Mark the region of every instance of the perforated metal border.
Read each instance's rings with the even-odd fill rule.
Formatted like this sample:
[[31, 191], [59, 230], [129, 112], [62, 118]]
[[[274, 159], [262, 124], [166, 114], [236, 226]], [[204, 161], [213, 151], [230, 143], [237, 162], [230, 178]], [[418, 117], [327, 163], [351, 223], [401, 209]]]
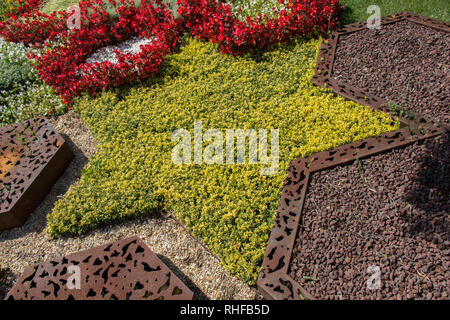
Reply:
[[[19, 278], [5, 299], [48, 300], [65, 300], [69, 299], [80, 300], [133, 300], [137, 299], [160, 300], [192, 300], [194, 296], [193, 292], [157, 257], [139, 237], [136, 236], [107, 244], [28, 267]], [[69, 288], [68, 283], [77, 272], [74, 266], [79, 268], [80, 284], [79, 288], [73, 287]]]
[[[256, 285], [266, 299], [282, 300], [287, 299], [316, 299], [296, 281], [288, 275], [289, 265], [300, 225], [300, 220], [311, 174], [318, 171], [328, 169], [360, 159], [387, 152], [395, 148], [401, 148], [421, 140], [434, 137], [448, 131], [449, 128], [417, 114], [415, 120], [399, 117], [390, 111], [385, 100], [346, 84], [339, 83], [330, 78], [339, 35], [361, 30], [366, 27], [366, 21], [349, 25], [334, 33], [322, 42], [319, 53], [316, 72], [313, 78], [313, 83], [320, 86], [330, 88], [334, 93], [356, 102], [387, 113], [400, 121], [401, 125], [399, 130], [338, 147], [309, 156], [291, 161], [288, 171], [288, 176], [284, 185], [273, 229], [271, 233], [261, 271]], [[406, 12], [382, 18], [382, 24], [394, 23], [405, 19], [437, 29], [450, 32], [450, 25], [439, 21]]]
[[[12, 171], [0, 168], [0, 202], [0, 230], [21, 226], [32, 212], [46, 196], [56, 181], [63, 173], [72, 160], [74, 155], [63, 138], [54, 129], [47, 119], [41, 118], [33, 119], [0, 128], [0, 156], [4, 157], [5, 162], [11, 165]], [[8, 158], [7, 152], [13, 152], [17, 158], [13, 160]], [[24, 143], [25, 139], [29, 142]], [[25, 147], [29, 150], [24, 151]]]

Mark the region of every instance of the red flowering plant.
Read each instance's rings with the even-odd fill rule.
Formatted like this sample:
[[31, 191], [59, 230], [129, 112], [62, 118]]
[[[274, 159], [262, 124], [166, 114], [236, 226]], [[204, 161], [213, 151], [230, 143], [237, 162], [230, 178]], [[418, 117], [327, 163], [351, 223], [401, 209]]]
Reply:
[[7, 18], [16, 15], [24, 13], [29, 12], [39, 7], [41, 4], [39, 0], [3, 0], [1, 1], [0, 2], [0, 12], [2, 16]]
[[246, 21], [241, 21], [232, 10], [231, 5], [220, 0], [178, 0], [178, 13], [182, 18], [185, 27], [190, 30], [195, 37], [206, 39], [218, 44], [221, 52], [239, 55], [250, 50], [264, 48], [271, 44], [279, 42], [285, 42], [298, 35], [306, 35], [315, 32], [325, 32], [337, 25], [338, 14], [341, 8], [338, 0], [277, 0], [284, 5], [285, 9], [279, 11], [278, 16], [271, 18], [260, 15], [255, 18], [247, 17]]
[[[238, 18], [229, 4], [221, 0], [178, 0], [180, 19], [175, 19], [169, 9], [159, 0], [142, 0], [140, 6], [136, 6], [133, 0], [84, 0], [79, 3], [80, 21], [80, 29], [67, 29], [68, 11], [55, 12], [50, 15], [41, 14], [34, 5], [39, 0], [29, 0], [29, 6], [19, 18], [13, 15], [5, 22], [0, 24], [0, 33], [6, 40], [34, 45], [29, 57], [34, 59], [39, 75], [61, 95], [65, 102], [71, 103], [75, 97], [85, 90], [94, 94], [102, 90], [140, 79], [145, 79], [158, 72], [165, 56], [175, 48], [182, 27], [189, 30], [196, 37], [210, 40], [218, 45], [222, 52], [238, 55], [251, 50], [264, 48], [274, 43], [286, 41], [297, 35], [306, 35], [317, 31], [324, 32], [336, 26], [338, 13], [340, 8], [338, 0], [279, 0], [283, 5], [275, 17], [259, 16], [255, 18], [248, 17], [243, 21]], [[90, 63], [86, 61], [97, 49], [118, 43], [134, 37], [146, 38], [152, 40], [139, 48], [142, 50], [136, 54], [115, 52], [118, 63], [107, 61]], [[112, 4], [118, 17], [113, 17], [109, 10]]]
[[8, 14], [6, 20], [0, 22], [0, 34], [5, 40], [17, 43], [22, 42], [26, 45], [43, 42], [48, 39], [52, 40], [61, 32], [67, 29], [66, 22], [68, 15], [67, 11], [60, 11], [54, 12], [49, 15], [39, 11], [40, 1], [38, 0], [24, 0], [16, 10]]
[[[41, 4], [40, 0], [17, 0], [18, 4], [18, 6], [16, 9], [18, 13], [23, 13], [30, 12], [37, 9]], [[13, 12], [8, 14], [6, 15], [8, 16], [15, 14]]]
[[[64, 44], [56, 45], [49, 43], [36, 45], [41, 53], [30, 53], [30, 57], [36, 61], [36, 67], [41, 78], [54, 88], [63, 98], [66, 103], [71, 103], [76, 96], [85, 91], [95, 94], [102, 90], [140, 79], [145, 79], [158, 72], [165, 55], [169, 54], [176, 46], [178, 39], [179, 24], [170, 11], [160, 0], [147, 1], [142, 0], [140, 8], [136, 8], [133, 0], [84, 0], [79, 3], [81, 16], [81, 22], [80, 29], [75, 29], [59, 34]], [[151, 39], [150, 43], [140, 46], [141, 51], [135, 54], [115, 52], [118, 63], [107, 61], [90, 63], [85, 60], [98, 49], [132, 38], [137, 37]], [[106, 9], [106, 3], [112, 4], [119, 17], [115, 20]]]

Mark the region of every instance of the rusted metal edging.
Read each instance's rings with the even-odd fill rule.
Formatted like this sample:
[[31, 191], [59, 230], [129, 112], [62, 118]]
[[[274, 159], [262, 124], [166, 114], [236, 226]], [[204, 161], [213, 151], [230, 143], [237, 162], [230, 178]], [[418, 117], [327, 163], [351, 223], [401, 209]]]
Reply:
[[143, 299], [154, 300], [192, 300], [194, 296], [193, 292], [158, 258], [138, 236], [129, 238], [114, 242], [31, 266], [27, 267], [8, 294], [6, 299], [15, 300], [19, 299], [73, 300], [139, 300]]

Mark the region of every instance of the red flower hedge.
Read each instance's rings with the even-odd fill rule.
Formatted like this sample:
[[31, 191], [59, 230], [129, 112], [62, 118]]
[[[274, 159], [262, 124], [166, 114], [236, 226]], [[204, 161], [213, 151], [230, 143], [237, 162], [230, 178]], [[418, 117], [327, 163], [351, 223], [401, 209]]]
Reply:
[[246, 22], [240, 21], [231, 10], [231, 6], [218, 0], [178, 0], [179, 7], [178, 12], [183, 19], [185, 27], [191, 30], [192, 34], [197, 37], [210, 40], [219, 45], [221, 52], [237, 55], [250, 50], [264, 48], [274, 43], [287, 41], [298, 35], [306, 35], [316, 31], [324, 32], [336, 26], [338, 14], [341, 8], [338, 0], [278, 0], [286, 5], [286, 10], [280, 10], [279, 17], [270, 19], [262, 16], [254, 19], [248, 17]]
[[[210, 40], [218, 45], [222, 52], [238, 55], [251, 50], [264, 48], [274, 43], [288, 41], [294, 36], [326, 31], [336, 26], [340, 7], [337, 0], [278, 0], [285, 3], [286, 10], [281, 10], [277, 18], [258, 17], [253, 19], [249, 17], [241, 22], [231, 10], [231, 6], [220, 0], [178, 0], [180, 19], [176, 19], [160, 0], [142, 0], [139, 8], [134, 7], [134, 0], [84, 0], [79, 3], [81, 18], [81, 29], [68, 30], [66, 25], [69, 13], [65, 11], [55, 12], [49, 15], [38, 12], [39, 0], [28, 0], [21, 10], [20, 19], [12, 14], [6, 21], [0, 23], [0, 35], [9, 41], [31, 44], [44, 50], [42, 55], [31, 53], [30, 57], [36, 59], [36, 67], [41, 77], [61, 95], [65, 102], [70, 102], [83, 91], [88, 91], [95, 95], [99, 91], [135, 80], [147, 78], [158, 72], [165, 55], [169, 54], [175, 48], [182, 25], [196, 37]], [[152, 43], [141, 47], [141, 52], [137, 55], [116, 53], [119, 63], [115, 64], [108, 61], [94, 64], [86, 63], [86, 59], [99, 48], [123, 41], [135, 36], [155, 39]], [[106, 10], [105, 3], [113, 4], [120, 18], [114, 20]], [[54, 40], [57, 36], [65, 44], [54, 47], [51, 43], [43, 44], [46, 39]]]
[[4, 21], [0, 21], [0, 34], [5, 40], [17, 43], [22, 42], [26, 45], [43, 42], [47, 39], [51, 39], [61, 32], [67, 29], [66, 22], [68, 15], [65, 11], [54, 12], [49, 15], [39, 12], [40, 0], [28, 0], [18, 7], [15, 13], [8, 14], [8, 18]]
[[[60, 34], [65, 41], [65, 45], [52, 48], [49, 43], [42, 47], [47, 52], [41, 55], [31, 54], [30, 57], [35, 59], [40, 76], [62, 96], [65, 102], [70, 102], [83, 91], [88, 91], [95, 95], [99, 91], [139, 79], [145, 79], [158, 72], [164, 57], [175, 48], [178, 38], [178, 24], [171, 13], [159, 0], [155, 1], [142, 0], [140, 9], [135, 8], [132, 0], [107, 0], [117, 7], [116, 11], [119, 15], [119, 20], [114, 20], [106, 10], [104, 3], [100, 0], [85, 0], [80, 3], [81, 19], [81, 29], [77, 30], [65, 31]], [[126, 40], [135, 36], [146, 38], [155, 37], [152, 43], [142, 46], [139, 54], [134, 55], [115, 52], [119, 62], [115, 64], [108, 61], [93, 64], [84, 62], [94, 51], [102, 47]]]
[[11, 12], [5, 14], [7, 17], [15, 15], [17, 13], [21, 14], [25, 13], [30, 12], [38, 8], [41, 4], [42, 3], [38, 0], [17, 0], [17, 8]]

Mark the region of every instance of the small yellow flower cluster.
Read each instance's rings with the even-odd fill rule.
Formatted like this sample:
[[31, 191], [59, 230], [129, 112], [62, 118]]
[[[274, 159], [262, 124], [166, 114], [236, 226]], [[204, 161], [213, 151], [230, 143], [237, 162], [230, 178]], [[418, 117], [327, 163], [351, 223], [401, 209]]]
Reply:
[[[48, 232], [54, 236], [65, 234], [79, 234], [99, 226], [122, 220], [155, 213], [163, 207], [174, 214], [221, 259], [225, 267], [250, 284], [255, 283], [273, 223], [290, 160], [385, 132], [397, 129], [399, 124], [384, 114], [334, 96], [330, 91], [314, 86], [311, 82], [320, 40], [312, 39], [298, 39], [289, 44], [275, 45], [256, 59], [251, 55], [236, 57], [221, 54], [213, 44], [189, 39], [184, 47], [165, 61], [160, 77], [131, 87], [111, 90], [95, 98], [84, 96], [76, 104], [75, 108], [91, 129], [101, 146], [100, 152], [91, 160], [80, 181], [58, 202], [48, 218]], [[198, 164], [176, 165], [171, 161], [171, 152], [176, 143], [171, 138], [173, 131], [183, 127], [193, 133], [194, 121], [202, 121], [203, 129], [279, 129], [280, 143], [280, 168], [277, 174], [263, 177], [260, 173], [261, 164], [217, 165]]]

